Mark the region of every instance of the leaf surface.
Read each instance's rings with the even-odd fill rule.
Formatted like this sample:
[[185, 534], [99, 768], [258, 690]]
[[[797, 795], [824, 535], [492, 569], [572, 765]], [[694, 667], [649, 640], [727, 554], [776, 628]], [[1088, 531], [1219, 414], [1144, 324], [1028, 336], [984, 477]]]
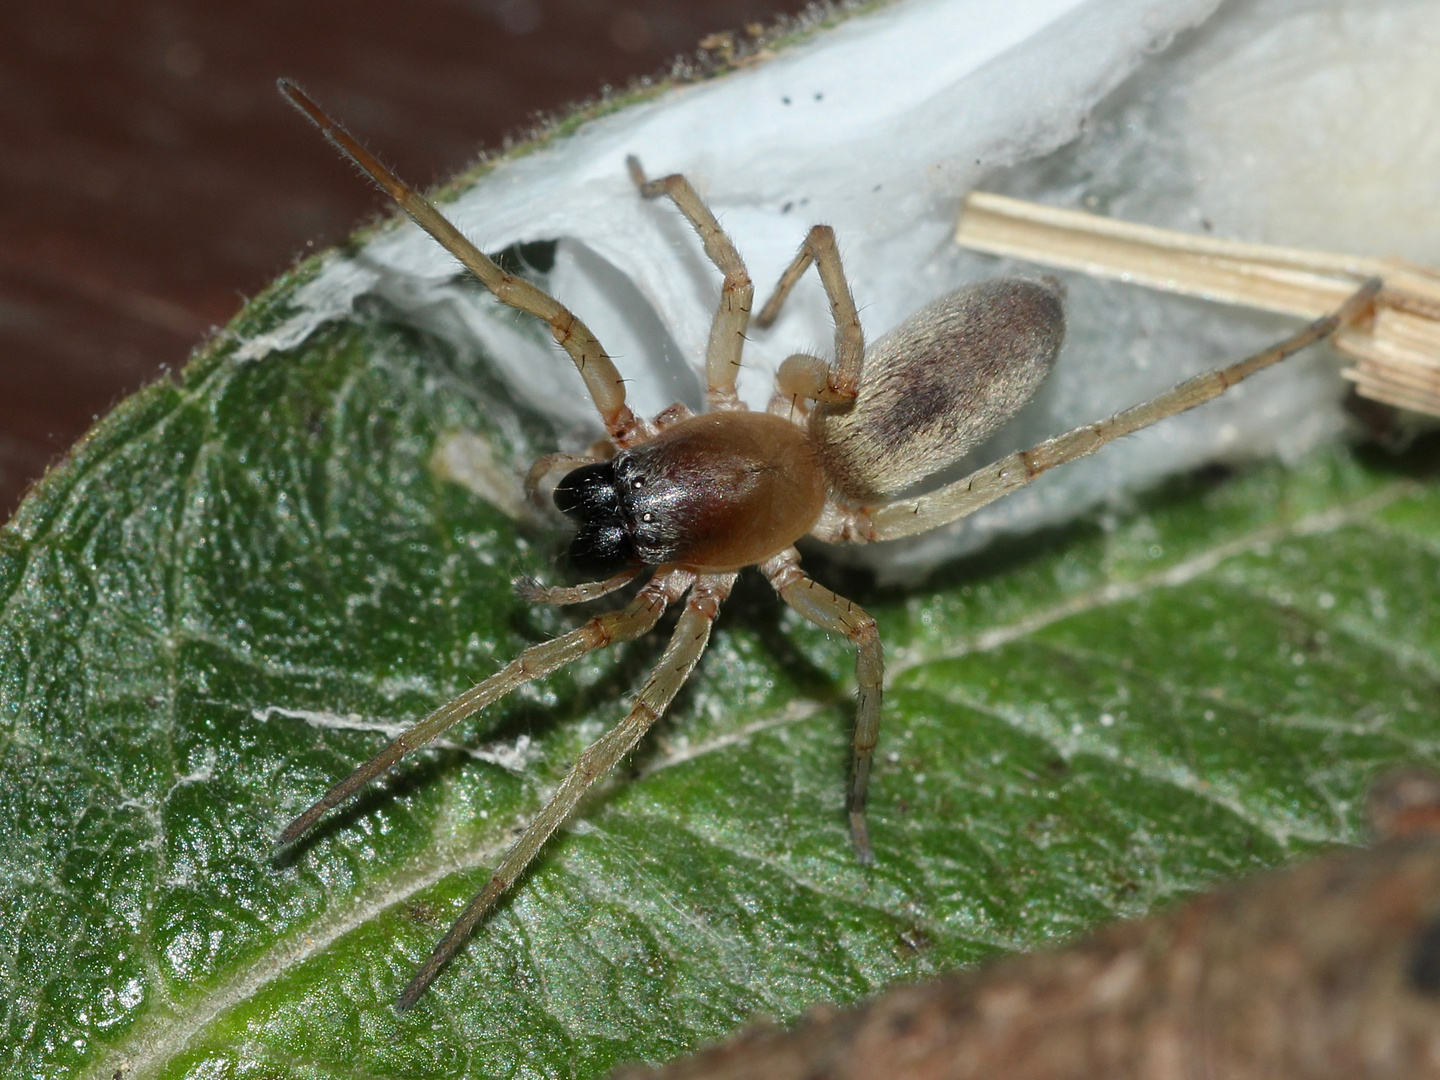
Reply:
[[[1359, 802], [1369, 775], [1391, 760], [1436, 760], [1440, 501], [1421, 453], [1398, 463], [1333, 451], [1301, 464], [1188, 479], [1122, 516], [1106, 516], [952, 565], [920, 590], [882, 592], [812, 552], [810, 568], [878, 616], [890, 678], [870, 815], [877, 865], [856, 866], [843, 823], [853, 661], [847, 645], [797, 621], [753, 575], [732, 600], [692, 684], [622, 775], [597, 792], [415, 1010], [397, 1017], [389, 1003], [579, 748], [615, 718], [658, 655], [661, 635], [593, 657], [488, 711], [323, 823], [310, 841], [276, 854], [278, 828], [401, 726], [578, 616], [519, 603], [509, 582], [522, 573], [557, 580], [555, 534], [516, 522], [443, 475], [434, 453], [454, 432], [479, 432], [507, 470], [551, 439], [485, 371], [375, 309], [316, 335], [299, 351], [241, 364], [223, 340], [184, 373], [127, 401], [37, 488], [0, 541], [0, 897], [0, 1074], [66, 1077], [598, 1076], [625, 1059], [664, 1060], [733, 1030], [758, 1011], [789, 1020], [817, 1001], [852, 1001], [888, 985], [1061, 937], [1327, 844], [1359, 840]], [[284, 283], [245, 317], [263, 322], [292, 286]]]

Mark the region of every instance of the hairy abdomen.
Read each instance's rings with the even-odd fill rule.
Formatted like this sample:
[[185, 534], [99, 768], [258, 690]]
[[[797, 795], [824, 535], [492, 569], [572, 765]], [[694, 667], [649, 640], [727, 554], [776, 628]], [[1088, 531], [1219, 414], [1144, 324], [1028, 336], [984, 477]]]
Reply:
[[1021, 279], [995, 279], [958, 291], [927, 306], [867, 349], [857, 398], [852, 406], [817, 406], [810, 428], [834, 491], [859, 505], [878, 502], [956, 461], [1021, 407], [1048, 373], [1064, 335], [1064, 317], [1059, 287]]

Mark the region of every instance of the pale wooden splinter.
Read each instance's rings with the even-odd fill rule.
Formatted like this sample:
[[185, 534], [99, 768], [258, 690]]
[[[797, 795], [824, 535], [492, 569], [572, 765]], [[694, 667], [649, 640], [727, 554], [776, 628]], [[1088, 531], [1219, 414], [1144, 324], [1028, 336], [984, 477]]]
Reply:
[[716, 614], [742, 568], [755, 566], [799, 615], [855, 644], [858, 699], [847, 810], [854, 849], [862, 864], [873, 860], [864, 807], [881, 716], [883, 665], [879, 632], [872, 616], [804, 575], [794, 543], [807, 534], [830, 542], [866, 542], [912, 535], [959, 519], [1053, 467], [1200, 402], [1367, 314], [1379, 284], [1369, 282], [1333, 313], [1257, 356], [1187, 382], [1152, 401], [1022, 451], [927, 495], [900, 500], [893, 497], [959, 458], [1024, 404], [1048, 372], [1064, 333], [1060, 296], [1049, 284], [1013, 279], [981, 283], [937, 300], [867, 349], [832, 229], [814, 227], [757, 321], [768, 326], [801, 274], [814, 262], [835, 317], [835, 361], [795, 353], [782, 366], [768, 413], [748, 412], [734, 390], [754, 290], [741, 256], [688, 181], [678, 174], [649, 181], [635, 158], [626, 163], [642, 197], [668, 196], [695, 228], [724, 280], [705, 359], [709, 412], [696, 416], [675, 405], [647, 423], [626, 407], [623, 381], [597, 340], [567, 308], [483, 255], [426, 201], [396, 178], [294, 85], [282, 80], [281, 91], [502, 302], [542, 318], [575, 362], [604, 424], [614, 456], [547, 455], [531, 472], [531, 490], [550, 470], [567, 469], [552, 498], [578, 524], [569, 559], [600, 580], [555, 589], [521, 582], [521, 595], [538, 603], [578, 603], [612, 592], [651, 572], [625, 607], [593, 617], [576, 630], [530, 648], [497, 673], [426, 716], [333, 788], [283, 830], [281, 843], [290, 842], [409, 752], [501, 697], [599, 648], [647, 634], [671, 603], [686, 602], [664, 654], [624, 719], [587, 749], [397, 1000], [400, 1010], [412, 1005], [574, 808], [586, 790], [631, 750], [667, 708], [705, 650]]

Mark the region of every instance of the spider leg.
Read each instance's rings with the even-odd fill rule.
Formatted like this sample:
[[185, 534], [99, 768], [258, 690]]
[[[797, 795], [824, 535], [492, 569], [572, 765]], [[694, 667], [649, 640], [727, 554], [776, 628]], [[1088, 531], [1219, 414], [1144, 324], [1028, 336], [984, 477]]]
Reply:
[[640, 637], [654, 627], [668, 605], [676, 601], [695, 579], [688, 571], [660, 570], [622, 610], [600, 613], [572, 632], [528, 648], [503, 669], [438, 708], [399, 735], [391, 744], [340, 782], [286, 827], [277, 841], [282, 845], [294, 841], [332, 808], [347, 800], [372, 780], [387, 771], [407, 753], [425, 745], [457, 723], [529, 682], [553, 672], [595, 649]]
[[706, 254], [724, 275], [720, 302], [712, 323], [706, 358], [707, 399], [711, 410], [742, 408], [734, 391], [753, 300], [753, 285], [741, 256], [710, 210], [683, 175], [675, 174], [648, 181], [639, 160], [632, 155], [625, 160], [631, 176], [644, 198], [668, 196], [699, 234]]
[[557, 605], [568, 605], [586, 602], [605, 596], [625, 586], [641, 573], [642, 568], [629, 568], [603, 581], [585, 583], [573, 586], [544, 586], [532, 578], [520, 578], [514, 584], [515, 591], [520, 598], [530, 602]]
[[651, 423], [658, 432], [691, 418], [694, 414], [687, 406], [680, 402], [675, 402], [653, 417]]
[[803, 429], [808, 429], [809, 418], [811, 414], [811, 399], [797, 392], [788, 392], [782, 384], [777, 371], [777, 381], [766, 410], [770, 414], [779, 416], [788, 420]]
[[643, 440], [648, 434], [647, 426], [626, 406], [624, 383], [610, 358], [592, 332], [560, 302], [518, 276], [506, 272], [465, 238], [431, 203], [398, 178], [293, 83], [282, 78], [278, 83], [281, 93], [320, 128], [325, 137], [355, 163], [417, 223], [479, 279], [499, 301], [545, 320], [557, 342], [568, 352], [584, 380], [610, 437], [621, 447]]
[[1351, 296], [1336, 312], [1316, 321], [1289, 338], [1242, 361], [1197, 376], [1152, 399], [1099, 422], [1080, 427], [1028, 449], [1014, 453], [930, 494], [854, 511], [811, 531], [818, 539], [832, 542], [886, 540], [919, 534], [960, 519], [1008, 493], [1025, 486], [1042, 473], [1068, 461], [1093, 453], [1109, 442], [1215, 398], [1236, 383], [1361, 319], [1370, 311], [1381, 282], [1373, 279]]
[[588, 454], [580, 455], [558, 452], [545, 455], [536, 460], [527, 474], [524, 486], [527, 496], [533, 501], [538, 502], [540, 486], [551, 473], [561, 470], [571, 470], [603, 459]]
[[628, 715], [583, 751], [548, 802], [513, 845], [480, 893], [475, 897], [402, 992], [395, 1006], [401, 1012], [412, 1006], [501, 895], [505, 893], [551, 835], [565, 821], [586, 791], [628, 754], [667, 708], [690, 674], [707, 645], [713, 622], [737, 575], [730, 573], [699, 576], [659, 663], [645, 683]]
[[836, 371], [828, 361], [810, 354], [796, 353], [786, 357], [777, 370], [775, 380], [775, 396], [780, 399], [799, 402], [817, 401], [835, 405], [844, 405], [854, 400], [855, 392], [847, 393], [833, 385], [838, 382]]
[[[833, 230], [830, 226], [817, 225], [812, 227], [791, 265], [783, 272], [771, 297], [756, 320], [762, 329], [772, 324], [791, 290], [811, 263], [815, 263], [830, 304], [835, 328], [835, 362], [833, 367], [814, 357], [799, 353], [788, 358], [776, 379], [794, 385], [803, 395], [834, 403], [852, 401], [857, 393], [865, 347], [863, 330], [844, 272]], [[806, 384], [816, 384], [813, 391], [805, 392]]]
[[818, 584], [799, 570], [799, 553], [792, 547], [767, 561], [759, 567], [785, 602], [810, 621], [828, 631], [843, 634], [855, 644], [858, 700], [853, 740], [853, 770], [847, 805], [853, 845], [861, 865], [869, 865], [873, 860], [865, 814], [868, 781], [878, 736], [883, 688], [883, 662], [882, 647], [875, 619], [858, 606]]

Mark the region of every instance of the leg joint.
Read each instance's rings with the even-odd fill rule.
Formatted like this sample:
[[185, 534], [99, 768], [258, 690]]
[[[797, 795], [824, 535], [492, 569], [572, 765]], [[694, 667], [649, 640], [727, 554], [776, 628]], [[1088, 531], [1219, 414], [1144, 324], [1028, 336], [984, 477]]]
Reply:
[[856, 610], [847, 620], [850, 626], [849, 636], [858, 644], [863, 645], [879, 640], [878, 624], [872, 615]]
[[806, 242], [807, 245], [824, 244], [834, 244], [834, 228], [825, 224], [815, 224], [809, 231]]

